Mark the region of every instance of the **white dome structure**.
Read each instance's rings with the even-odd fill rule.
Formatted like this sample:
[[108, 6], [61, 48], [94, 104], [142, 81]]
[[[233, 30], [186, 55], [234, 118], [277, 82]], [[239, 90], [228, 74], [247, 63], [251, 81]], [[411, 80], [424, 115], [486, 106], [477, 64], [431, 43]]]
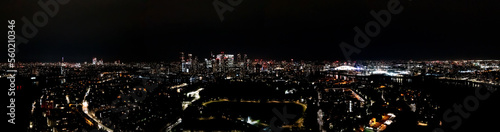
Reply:
[[343, 71], [358, 70], [358, 69], [352, 66], [340, 66], [335, 68], [334, 69], [334, 70]]

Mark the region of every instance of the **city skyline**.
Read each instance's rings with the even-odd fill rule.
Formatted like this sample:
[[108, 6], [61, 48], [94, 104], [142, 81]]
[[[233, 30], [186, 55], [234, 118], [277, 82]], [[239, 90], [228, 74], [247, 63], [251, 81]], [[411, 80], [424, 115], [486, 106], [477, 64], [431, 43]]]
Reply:
[[[364, 131], [396, 131], [487, 130], [494, 122], [485, 121], [485, 116], [497, 117], [499, 113], [494, 110], [500, 84], [500, 60], [456, 60], [434, 61], [357, 61], [352, 63], [335, 61], [318, 63], [310, 61], [282, 61], [250, 59], [244, 55], [236, 55], [224, 53], [214, 54], [212, 58], [199, 60], [191, 54], [181, 54], [178, 61], [166, 63], [158, 62], [146, 63], [104, 62], [97, 58], [85, 64], [68, 62], [40, 63], [17, 63], [16, 76], [17, 83], [15, 108], [17, 128], [32, 131], [51, 131], [56, 130], [87, 131], [99, 130], [110, 131], [206, 130], [277, 131], [339, 131], [343, 130]], [[12, 71], [0, 71], [0, 78], [7, 80], [12, 75]], [[7, 63], [0, 63], [2, 68], [8, 67]], [[217, 122], [211, 126], [209, 122]], [[468, 121], [463, 123], [456, 120]]]
[[497, 107], [500, 99], [500, 46], [497, 31], [500, 31], [499, 0], [327, 0], [297, 1], [281, 0], [100, 0], [5, 0], [0, 15], [4, 23], [2, 30], [7, 43], [1, 46], [0, 81], [6, 92], [6, 117], [9, 130], [36, 132], [42, 131], [95, 132], [163, 131], [167, 132], [216, 131], [283, 132], [300, 131], [323, 132], [393, 132], [494, 131], [500, 117]]
[[[47, 61], [41, 61], [38, 57], [36, 61], [28, 61], [33, 59], [27, 59], [27, 61], [20, 59], [19, 62], [24, 63], [35, 63], [33, 62], [42, 63], [64, 62], [71, 63], [82, 63], [86, 62], [88, 63], [92, 63], [94, 58], [100, 59], [100, 61], [104, 61], [106, 63], [112, 63], [115, 61], [120, 61], [124, 63], [139, 63], [162, 62], [175, 62], [179, 61], [179, 53], [193, 54], [188, 52], [177, 52], [177, 57], [168, 57], [172, 59], [162, 59], [146, 60], [142, 59], [136, 60], [125, 57], [111, 57], [101, 56], [97, 57], [96, 55], [83, 57], [71, 58], [66, 57], [66, 60], [64, 60], [65, 56], [57, 56], [54, 58], [50, 57], [49, 59], [48, 57], [41, 59], [42, 60], [49, 60]], [[350, 62], [363, 61], [448, 61], [477, 60], [500, 60], [495, 58], [489, 57], [483, 57], [485, 58], [478, 57], [460, 58], [449, 56], [451, 57], [435, 58], [424, 58], [402, 59], [394, 59], [390, 58], [376, 59], [353, 59], [355, 60], [335, 59], [330, 58], [322, 59], [304, 59], [300, 57], [296, 58], [290, 57], [279, 57], [275, 58], [271, 57], [260, 57], [261, 55], [257, 55], [258, 57], [251, 57], [247, 59], [254, 59], [272, 61], [288, 61], [292, 60], [297, 61], [311, 61], [315, 62], [330, 61]], [[200, 59], [199, 60], [211, 58], [209, 54], [214, 52], [205, 52], [205, 55], [198, 56], [194, 56]], [[250, 55], [245, 53], [241, 53], [227, 52], [221, 51], [216, 54], [224, 53], [234, 55], [241, 54]], [[445, 59], [447, 58], [454, 58], [452, 59]]]

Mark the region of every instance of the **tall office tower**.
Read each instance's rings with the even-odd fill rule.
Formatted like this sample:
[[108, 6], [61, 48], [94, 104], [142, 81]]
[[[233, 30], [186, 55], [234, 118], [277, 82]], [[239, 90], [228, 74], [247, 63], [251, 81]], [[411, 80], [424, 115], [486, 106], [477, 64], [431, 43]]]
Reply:
[[191, 62], [191, 68], [192, 70], [190, 71], [194, 71], [192, 72], [196, 73], [200, 70], [197, 68], [199, 68], [198, 64], [199, 65], [197, 56], [194, 56], [193, 60]]
[[237, 64], [238, 63], [242, 61], [241, 59], [241, 55], [242, 54], [238, 53], [236, 59]]
[[103, 65], [103, 60], [101, 58], [97, 63], [97, 65]]
[[248, 66], [250, 61], [249, 60], [246, 53], [245, 55], [244, 53], [243, 58], [243, 65], [245, 70], [248, 70]]
[[181, 64], [180, 62], [181, 66], [181, 72], [185, 72], [185, 61], [184, 52], [180, 52], [181, 56], [180, 58], [181, 60]]
[[212, 72], [217, 72], [218, 67], [218, 63], [216, 58], [215, 57], [210, 60], [211, 62], [212, 68]]
[[94, 57], [92, 60], [92, 64], [95, 65], [97, 64], [97, 58]]
[[192, 54], [188, 54], [188, 58], [186, 62], [185, 63], [185, 68], [184, 72], [190, 72], [190, 69], [192, 72], [192, 60], [193, 62], [192, 58]]
[[212, 63], [211, 60], [210, 60], [206, 58], [204, 59], [205, 61], [205, 65], [207, 69], [212, 67]]
[[224, 54], [225, 56], [224, 52], [221, 52], [221, 54], [218, 54], [216, 59], [218, 62], [218, 70], [219, 72], [224, 71], [225, 71], [225, 66], [226, 68], [225, 63], [225, 61]]
[[227, 54], [223, 57], [226, 59], [227, 59], [227, 65], [226, 63], [227, 67], [234, 67], [234, 55], [232, 54]]
[[244, 60], [242, 60], [241, 56], [242, 58], [241, 54], [238, 53], [237, 56], [236, 61], [236, 65], [235, 66], [241, 69], [244, 65]]

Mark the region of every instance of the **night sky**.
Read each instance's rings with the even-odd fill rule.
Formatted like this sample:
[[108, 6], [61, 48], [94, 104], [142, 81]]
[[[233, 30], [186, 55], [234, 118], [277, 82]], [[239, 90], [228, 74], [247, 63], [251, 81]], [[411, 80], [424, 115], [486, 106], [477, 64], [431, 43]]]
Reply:
[[[25, 44], [18, 45], [17, 60], [23, 62], [51, 62], [60, 61], [61, 57], [70, 62], [90, 62], [93, 57], [101, 58], [106, 62], [119, 60], [123, 62], [152, 61], [176, 61], [180, 57], [179, 52], [191, 53], [200, 59], [209, 57], [210, 52], [245, 53], [251, 58], [283, 60], [345, 60], [339, 45], [343, 41], [353, 45], [354, 26], [364, 29], [366, 23], [375, 19], [370, 14], [370, 10], [378, 11], [387, 9], [387, 0], [243, 0], [239, 5], [233, 6], [234, 10], [225, 12], [223, 22], [219, 18], [211, 0], [71, 0], [68, 4], [60, 5], [59, 11], [54, 17], [50, 17], [46, 26], [38, 28], [39, 32]], [[354, 60], [374, 59], [378, 60], [397, 59], [412, 60], [433, 59], [500, 59], [499, 29], [500, 19], [499, 0], [400, 0], [403, 12], [393, 16], [387, 27], [382, 27], [380, 33], [372, 39], [368, 46], [361, 49], [361, 53], [350, 56]], [[23, 23], [20, 19], [25, 15], [31, 22], [34, 13], [42, 10], [35, 0], [3, 0], [1, 18], [5, 21], [11, 19], [16, 20], [16, 33], [20, 36]], [[6, 51], [6, 46], [2, 46], [2, 51]], [[226, 0], [219, 1], [227, 4]]]

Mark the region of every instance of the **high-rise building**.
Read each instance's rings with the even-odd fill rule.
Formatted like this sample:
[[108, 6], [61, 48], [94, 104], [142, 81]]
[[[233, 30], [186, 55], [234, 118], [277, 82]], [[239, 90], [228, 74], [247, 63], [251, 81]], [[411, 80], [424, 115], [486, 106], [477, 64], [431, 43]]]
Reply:
[[239, 52], [237, 55], [236, 62], [238, 63], [242, 61], [241, 54]]
[[188, 54], [188, 58], [186, 59], [185, 60], [184, 52], [180, 52], [181, 56], [180, 58], [181, 60], [181, 72], [185, 72], [188, 73], [193, 70], [192, 67], [194, 59], [193, 61], [192, 57], [192, 54]]
[[97, 65], [103, 65], [103, 60], [101, 58], [97, 63]]
[[185, 65], [183, 72], [185, 72], [190, 73], [188, 72], [192, 71], [192, 62], [193, 62], [192, 58], [192, 54], [188, 54], [188, 58], [184, 65]]
[[222, 51], [220, 55], [219, 53], [216, 57], [216, 59], [218, 66], [218, 71], [224, 71], [228, 70], [229, 67], [234, 67], [234, 55], [232, 54], [226, 54], [223, 52]]
[[180, 55], [181, 62], [180, 65], [181, 63], [181, 72], [185, 72], [185, 68], [186, 70], [185, 65], [185, 61], [184, 52], [180, 52], [181, 57]]
[[92, 64], [95, 65], [97, 64], [97, 58], [94, 57], [92, 60]]

